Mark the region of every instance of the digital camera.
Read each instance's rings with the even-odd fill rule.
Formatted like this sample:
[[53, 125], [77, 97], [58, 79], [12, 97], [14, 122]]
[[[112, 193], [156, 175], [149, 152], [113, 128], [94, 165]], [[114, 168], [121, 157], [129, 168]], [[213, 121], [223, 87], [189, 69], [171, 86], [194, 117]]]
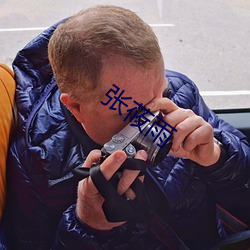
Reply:
[[[155, 166], [161, 162], [168, 153], [171, 148], [172, 144], [172, 132], [161, 125], [161, 121], [165, 122], [157, 116], [161, 112], [157, 111], [152, 113], [150, 112], [136, 117], [118, 133], [114, 135], [110, 141], [104, 144], [102, 151], [103, 155], [107, 156], [118, 150], [122, 150], [126, 152], [126, 153], [129, 158], [133, 158], [138, 150], [142, 149], [146, 151], [148, 155], [147, 162], [149, 166]], [[163, 133], [160, 137], [159, 133]]]

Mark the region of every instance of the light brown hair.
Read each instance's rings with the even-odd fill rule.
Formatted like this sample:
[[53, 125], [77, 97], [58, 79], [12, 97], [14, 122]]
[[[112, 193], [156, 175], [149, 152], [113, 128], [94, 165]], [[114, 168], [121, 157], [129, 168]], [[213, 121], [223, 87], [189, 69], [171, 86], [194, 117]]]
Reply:
[[107, 57], [112, 59], [112, 55], [119, 55], [128, 58], [128, 61], [136, 66], [146, 67], [159, 61], [162, 57], [157, 39], [150, 26], [140, 19], [136, 14], [129, 10], [120, 7], [112, 6], [97, 6], [82, 11], [71, 17], [65, 22], [57, 27], [49, 42], [48, 51], [51, 64], [61, 92], [65, 92], [83, 101], [89, 99], [88, 97], [96, 91], [99, 79], [101, 74], [103, 59]]

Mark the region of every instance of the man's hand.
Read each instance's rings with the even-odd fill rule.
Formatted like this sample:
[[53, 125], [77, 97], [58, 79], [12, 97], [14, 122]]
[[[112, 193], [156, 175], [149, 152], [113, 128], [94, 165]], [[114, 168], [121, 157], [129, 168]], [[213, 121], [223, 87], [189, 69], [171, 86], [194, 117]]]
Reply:
[[[79, 217], [83, 222], [89, 226], [94, 229], [101, 230], [109, 230], [114, 227], [122, 225], [125, 222], [114, 223], [108, 222], [102, 209], [102, 205], [104, 201], [103, 197], [99, 193], [91, 179], [91, 177], [89, 177], [79, 182], [78, 189], [78, 198], [77, 202], [76, 211]], [[115, 152], [111, 155], [100, 165], [100, 169], [107, 180], [109, 180], [113, 175], [120, 167], [127, 157], [124, 151], [118, 151]], [[125, 169], [122, 174], [121, 178], [118, 185], [117, 191], [120, 195], [124, 194], [130, 199], [135, 199], [135, 194], [130, 187], [130, 186], [137, 177], [140, 171]], [[88, 156], [84, 164], [84, 167], [90, 167], [92, 163], [96, 162], [100, 159], [101, 155], [101, 150], [92, 150]], [[139, 150], [135, 156], [135, 158], [145, 160], [147, 159], [147, 155], [145, 151]], [[139, 177], [141, 180], [143, 178]]]
[[213, 129], [210, 124], [205, 121], [202, 117], [196, 115], [192, 110], [179, 108], [177, 105], [167, 98], [156, 98], [149, 103], [146, 107], [153, 111], [160, 110], [164, 115], [164, 120], [173, 127], [177, 130], [177, 132], [173, 131], [173, 144], [169, 154], [179, 158], [188, 158], [199, 164], [203, 166], [209, 166], [217, 162], [220, 156], [220, 147], [214, 143], [213, 136]]

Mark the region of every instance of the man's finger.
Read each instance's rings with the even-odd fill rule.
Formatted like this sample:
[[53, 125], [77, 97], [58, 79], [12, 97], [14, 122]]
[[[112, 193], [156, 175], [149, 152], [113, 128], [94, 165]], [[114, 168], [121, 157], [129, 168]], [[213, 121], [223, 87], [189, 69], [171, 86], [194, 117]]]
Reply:
[[[133, 170], [125, 169], [123, 172], [119, 182], [117, 190], [118, 194], [122, 194], [127, 190], [137, 177], [139, 173], [139, 171], [137, 170]], [[147, 158], [147, 154], [144, 150], [140, 150], [136, 153], [135, 158], [138, 159], [145, 160], [145, 162]]]
[[94, 162], [98, 162], [99, 158], [100, 160], [101, 155], [101, 151], [96, 149], [97, 150], [92, 150], [87, 157], [83, 165], [83, 167], [85, 167], [90, 168], [91, 166]]
[[[188, 117], [186, 118], [176, 126], [175, 127], [177, 130], [177, 132], [174, 132], [172, 149], [175, 151], [176, 151], [180, 148], [179, 147], [190, 134], [198, 128], [204, 124], [204, 120], [201, 117], [197, 116], [191, 116], [193, 117]], [[195, 143], [197, 143], [197, 140], [195, 140]]]
[[126, 198], [130, 200], [134, 200], [136, 197], [136, 195], [134, 191], [130, 188], [126, 190], [124, 194]]
[[151, 112], [155, 111], [160, 110], [165, 114], [170, 113], [178, 109], [179, 107], [169, 99], [167, 98], [154, 98], [150, 103], [146, 105], [146, 108], [149, 108]]
[[126, 159], [127, 156], [125, 152], [120, 150], [118, 150], [112, 154], [101, 164], [100, 168], [103, 174], [108, 181], [120, 167]]
[[[100, 168], [104, 176], [108, 181], [119, 168], [125, 160], [126, 156], [125, 152], [121, 151], [116, 151], [111, 155], [101, 164]], [[91, 176], [79, 182], [79, 186], [80, 190], [85, 191], [83, 192], [88, 194], [86, 195], [93, 195], [98, 193], [98, 191], [93, 183]], [[101, 151], [99, 150], [95, 150], [91, 151], [86, 160], [83, 166], [86, 167], [90, 168], [91, 166], [94, 162], [98, 162], [101, 156]]]

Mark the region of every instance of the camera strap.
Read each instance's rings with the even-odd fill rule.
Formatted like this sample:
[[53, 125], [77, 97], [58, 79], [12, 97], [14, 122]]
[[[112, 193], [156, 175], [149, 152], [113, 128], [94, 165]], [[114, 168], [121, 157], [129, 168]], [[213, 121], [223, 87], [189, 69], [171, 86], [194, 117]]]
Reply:
[[94, 184], [98, 190], [105, 200], [103, 204], [103, 210], [106, 217], [108, 221], [113, 222], [118, 222], [131, 220], [135, 220], [138, 222], [144, 222], [148, 220], [151, 216], [150, 208], [147, 209], [148, 204], [147, 201], [143, 183], [139, 179], [135, 179], [131, 186], [132, 190], [136, 193], [136, 198], [133, 200], [129, 200], [124, 196], [120, 196], [117, 192], [117, 186], [123, 170], [126, 169], [135, 170], [139, 170], [140, 172], [138, 176], [145, 175], [146, 171], [146, 166], [145, 161], [138, 159], [127, 158], [120, 168], [113, 176], [108, 182], [100, 170], [100, 163], [94, 163], [91, 168], [77, 167], [73, 172], [80, 180], [86, 178], [90, 176]]

